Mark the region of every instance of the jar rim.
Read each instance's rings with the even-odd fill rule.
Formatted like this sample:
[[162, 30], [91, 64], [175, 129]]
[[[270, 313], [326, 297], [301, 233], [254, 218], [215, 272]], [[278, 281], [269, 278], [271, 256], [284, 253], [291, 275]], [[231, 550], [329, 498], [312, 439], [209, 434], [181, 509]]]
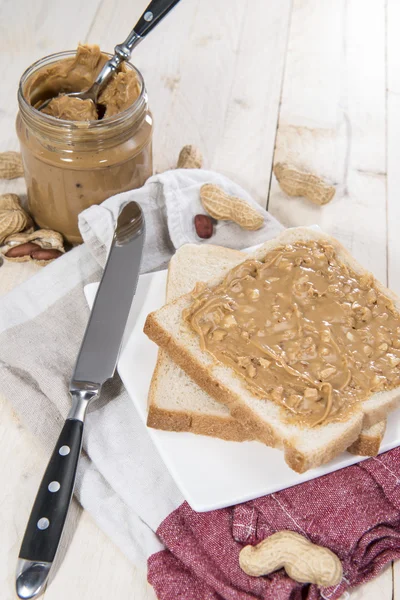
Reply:
[[[58, 118], [39, 111], [33, 106], [28, 101], [25, 97], [23, 88], [31, 75], [47, 64], [51, 64], [76, 55], [76, 50], [68, 50], [51, 54], [41, 58], [33, 63], [25, 70], [21, 76], [18, 88], [18, 101], [21, 112], [32, 116], [42, 124], [69, 130], [76, 129], [88, 131], [101, 130], [106, 127], [118, 124], [132, 116], [139, 110], [147, 100], [147, 94], [142, 74], [132, 63], [125, 61], [128, 67], [132, 69], [136, 74], [140, 85], [140, 93], [136, 100], [126, 109], [114, 115], [99, 120], [89, 121], [74, 121]], [[102, 54], [110, 58], [114, 55], [102, 51]]]

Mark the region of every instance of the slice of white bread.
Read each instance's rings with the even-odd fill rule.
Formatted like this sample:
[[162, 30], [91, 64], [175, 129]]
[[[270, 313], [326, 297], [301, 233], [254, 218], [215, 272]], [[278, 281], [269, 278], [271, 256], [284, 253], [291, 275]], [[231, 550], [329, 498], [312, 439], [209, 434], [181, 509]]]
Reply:
[[[218, 402], [203, 390], [183, 371], [173, 361], [164, 350], [160, 349], [149, 392], [148, 414], [147, 425], [154, 428], [171, 431], [185, 431], [217, 437], [227, 440], [240, 441], [254, 439], [253, 435], [231, 416], [228, 407]], [[167, 303], [191, 291], [197, 282], [209, 280], [212, 276], [225, 274], [246, 256], [243, 252], [207, 244], [187, 244], [179, 248], [169, 263], [166, 297]]]
[[[180, 367], [176, 365], [164, 350], [160, 349], [149, 392], [148, 416], [147, 423], [149, 427], [170, 431], [183, 431], [215, 437], [231, 441], [241, 441], [254, 439], [253, 435], [231, 416], [228, 407], [215, 400], [198, 386]], [[237, 264], [238, 259], [247, 257], [245, 253], [213, 245], [186, 244], [177, 250], [169, 264], [166, 294], [166, 301], [170, 302], [191, 291], [197, 282], [206, 281], [215, 276], [219, 276]], [[383, 421], [371, 427], [362, 430], [359, 437], [348, 450], [354, 454], [365, 455], [377, 455], [386, 425]]]
[[[286, 461], [290, 467], [299, 472], [324, 464], [343, 451], [356, 441], [363, 427], [369, 427], [384, 419], [389, 411], [395, 409], [400, 401], [400, 388], [374, 394], [367, 400], [356, 405], [351, 413], [345, 421], [328, 423], [315, 428], [307, 427], [300, 427], [295, 424], [289, 424], [281, 418], [282, 410], [277, 404], [269, 400], [256, 398], [246, 386], [242, 378], [230, 368], [214, 360], [209, 353], [200, 349], [198, 337], [182, 317], [182, 311], [191, 305], [191, 295], [186, 295], [156, 311], [148, 316], [145, 326], [145, 333], [162, 348], [166, 350], [169, 355], [194, 381], [214, 398], [228, 407], [232, 415], [256, 438], [273, 447], [281, 447], [284, 451]], [[275, 239], [265, 243], [250, 256], [261, 259], [272, 249], [283, 244], [311, 240], [325, 240], [333, 246], [339, 259], [360, 275], [367, 273], [353, 258], [338, 241], [323, 233], [304, 228], [288, 229]], [[398, 309], [400, 309], [400, 300], [389, 290], [377, 282], [377, 285], [384, 294], [392, 299]], [[218, 284], [227, 270], [223, 270], [220, 274], [210, 281], [210, 285]], [[238, 264], [244, 259], [240, 257]]]
[[359, 437], [347, 450], [352, 454], [365, 456], [376, 456], [379, 451], [380, 445], [384, 436], [386, 428], [386, 420], [384, 420], [362, 430]]

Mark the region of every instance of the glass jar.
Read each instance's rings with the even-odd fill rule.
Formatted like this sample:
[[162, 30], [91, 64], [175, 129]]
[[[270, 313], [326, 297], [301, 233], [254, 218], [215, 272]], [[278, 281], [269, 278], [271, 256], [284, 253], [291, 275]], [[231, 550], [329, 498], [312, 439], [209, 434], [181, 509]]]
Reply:
[[152, 116], [148, 106], [147, 95], [142, 75], [133, 65], [127, 62], [127, 67], [135, 71], [140, 87], [140, 93], [135, 102], [123, 112], [98, 121], [69, 121], [59, 119], [36, 110], [28, 101], [24, 94], [28, 80], [42, 68], [66, 58], [74, 57], [75, 53], [68, 51], [46, 57], [33, 64], [23, 75], [20, 82], [18, 95], [19, 109], [16, 126], [20, 143], [28, 194], [28, 209], [38, 226], [59, 231], [72, 245], [82, 242], [77, 225], [79, 213], [93, 204], [98, 204], [114, 194], [142, 186], [152, 173]]

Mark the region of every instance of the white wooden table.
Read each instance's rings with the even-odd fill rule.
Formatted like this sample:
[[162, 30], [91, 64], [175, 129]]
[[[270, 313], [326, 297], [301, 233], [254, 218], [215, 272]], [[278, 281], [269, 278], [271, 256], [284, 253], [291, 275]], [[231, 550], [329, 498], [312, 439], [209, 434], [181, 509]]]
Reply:
[[[174, 165], [181, 146], [193, 142], [203, 150], [207, 167], [223, 172], [244, 186], [286, 226], [317, 223], [341, 240], [366, 267], [400, 293], [400, 167], [400, 38], [397, 29], [400, 18], [399, 0], [293, 0], [270, 0], [256, 3], [252, 0], [183, 0], [169, 18], [135, 52], [135, 62], [144, 74], [155, 119], [155, 167], [158, 172]], [[17, 82], [22, 71], [35, 60], [48, 53], [76, 47], [78, 41], [98, 43], [107, 51], [125, 37], [148, 0], [70, 0], [61, 3], [48, 0], [0, 0], [1, 77], [0, 82], [0, 151], [19, 148], [14, 130]], [[49, 600], [155, 599], [153, 591], [146, 583], [145, 574], [132, 566], [78, 506], [74, 504], [75, 534], [63, 563], [44, 597]], [[0, 409], [0, 540], [0, 596], [5, 600], [14, 598], [14, 567], [28, 513], [47, 459], [38, 441], [22, 428], [5, 398], [1, 398]], [[314, 207], [299, 199], [287, 199], [271, 176], [272, 162], [288, 157], [337, 183], [336, 199], [323, 208]], [[351, 600], [400, 600], [400, 568], [393, 564], [373, 581], [350, 593]], [[8, 264], [0, 268], [0, 293], [5, 292], [36, 271], [34, 266]], [[23, 180], [0, 183], [0, 191], [24, 192]]]

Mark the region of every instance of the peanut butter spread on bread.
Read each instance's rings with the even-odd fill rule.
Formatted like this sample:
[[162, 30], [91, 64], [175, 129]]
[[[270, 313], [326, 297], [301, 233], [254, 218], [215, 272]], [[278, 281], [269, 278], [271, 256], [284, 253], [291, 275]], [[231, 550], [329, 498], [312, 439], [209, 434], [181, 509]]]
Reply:
[[192, 293], [193, 303], [183, 314], [200, 339], [201, 348], [242, 377], [252, 392], [259, 397], [271, 400], [283, 407], [285, 420], [301, 425], [314, 426], [346, 418], [355, 403], [366, 399], [375, 392], [392, 389], [400, 385], [400, 316], [390, 299], [380, 292], [372, 275], [367, 273], [360, 276], [340, 261], [332, 245], [322, 242], [300, 242], [275, 248], [266, 254], [264, 260], [248, 259], [230, 271], [219, 285], [211, 288], [199, 284]]

